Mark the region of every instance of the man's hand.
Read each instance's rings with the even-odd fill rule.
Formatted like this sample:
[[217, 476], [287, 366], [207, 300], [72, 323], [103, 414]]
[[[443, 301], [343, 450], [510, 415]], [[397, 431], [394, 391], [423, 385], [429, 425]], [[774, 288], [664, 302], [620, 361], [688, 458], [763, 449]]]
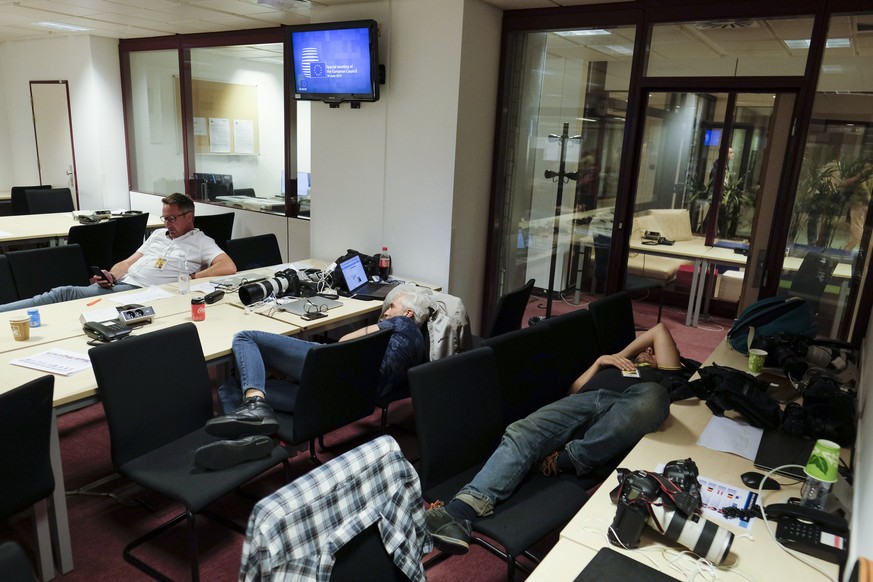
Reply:
[[108, 270], [102, 270], [98, 273], [95, 272], [89, 280], [91, 284], [97, 283], [102, 288], [108, 289], [112, 288], [116, 284], [117, 280]]
[[604, 355], [599, 357], [597, 361], [600, 367], [612, 366], [625, 371], [633, 371], [635, 367], [634, 363], [629, 359], [618, 354], [614, 354], [610, 355]]

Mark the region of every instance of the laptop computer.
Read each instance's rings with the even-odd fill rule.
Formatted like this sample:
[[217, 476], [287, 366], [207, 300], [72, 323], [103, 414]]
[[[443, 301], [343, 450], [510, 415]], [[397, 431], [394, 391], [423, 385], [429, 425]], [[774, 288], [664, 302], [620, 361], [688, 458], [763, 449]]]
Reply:
[[[792, 436], [776, 430], [765, 430], [761, 439], [754, 462], [757, 468], [768, 471], [780, 466], [791, 464], [805, 466], [816, 441]], [[777, 472], [781, 474], [802, 479], [807, 478], [802, 468], [790, 467]]]
[[396, 284], [394, 283], [377, 283], [369, 281], [360, 258], [357, 254], [343, 262], [338, 265], [342, 272], [346, 289], [351, 297], [363, 299], [374, 299], [383, 300]]

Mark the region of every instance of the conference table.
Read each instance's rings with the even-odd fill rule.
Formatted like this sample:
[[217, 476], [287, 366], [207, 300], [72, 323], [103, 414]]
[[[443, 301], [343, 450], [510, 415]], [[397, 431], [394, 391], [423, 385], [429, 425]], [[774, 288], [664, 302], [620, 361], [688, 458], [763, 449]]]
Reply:
[[[70, 227], [82, 224], [69, 212], [60, 212], [58, 213], [0, 216], [0, 246], [16, 243], [48, 241], [52, 245], [61, 243], [68, 235]], [[160, 217], [150, 214], [147, 224], [147, 231], [163, 227], [163, 222]]]
[[[137, 335], [192, 321], [190, 298], [214, 290], [213, 282], [227, 277], [215, 277], [194, 280], [190, 294], [180, 295], [173, 285], [108, 294], [98, 298], [87, 298], [39, 307], [41, 326], [32, 329], [29, 341], [14, 341], [9, 328], [0, 334], [0, 394], [42, 376], [48, 372], [15, 364], [15, 360], [37, 360], [68, 352], [87, 357], [90, 338], [83, 333], [81, 318], [104, 322], [117, 312], [117, 307], [128, 304], [150, 305], [156, 312], [152, 321], [137, 328], [131, 335]], [[228, 361], [232, 352], [232, 340], [235, 333], [249, 328], [286, 335], [292, 335], [349, 323], [356, 319], [375, 318], [381, 310], [381, 302], [340, 297], [341, 306], [329, 311], [326, 317], [309, 322], [291, 313], [245, 309], [235, 292], [227, 292], [219, 302], [206, 306], [206, 320], [194, 322], [198, 330], [205, 359], [211, 366]], [[84, 407], [97, 401], [97, 384], [92, 368], [67, 375], [55, 374], [54, 409], [50, 442], [52, 466], [57, 486], [52, 496], [51, 518], [57, 566], [62, 575], [72, 570], [73, 565], [57, 424], [57, 415]], [[252, 272], [269, 277], [276, 269], [266, 268]], [[23, 314], [24, 310], [4, 313], [6, 319]], [[318, 261], [294, 264], [306, 267], [323, 264]], [[52, 566], [43, 570], [52, 573]]]
[[[606, 534], [616, 514], [616, 507], [608, 495], [618, 484], [618, 472], [613, 472], [560, 533], [560, 540], [527, 580], [534, 581], [573, 581], [599, 550], [607, 547], [676, 578], [686, 579], [691, 572], [696, 573], [698, 564], [689, 558], [677, 558], [676, 552], [670, 553], [666, 549], [685, 550], [680, 546], [645, 526], [638, 549], [623, 549], [610, 544]], [[623, 469], [656, 471], [669, 461], [690, 458], [697, 464], [701, 477], [738, 489], [745, 489], [739, 476], [746, 471], [758, 471], [752, 461], [742, 456], [718, 451], [697, 444], [698, 438], [714, 417], [704, 401], [694, 398], [672, 403], [670, 416], [658, 431], [646, 435], [619, 465]], [[808, 580], [825, 578], [824, 572], [833, 579], [839, 574], [837, 565], [803, 554], [819, 571], [787, 554], [770, 535], [762, 518], [754, 518], [746, 524], [737, 519], [715, 522], [734, 533], [735, 537], [729, 553], [718, 572], [719, 579], [756, 580]], [[782, 485], [781, 490], [764, 490], [762, 500], [765, 506], [799, 496], [801, 484], [792, 478], [776, 475], [775, 479]], [[722, 342], [702, 365], [717, 364], [746, 370], [747, 358], [730, 348], [727, 342]], [[731, 576], [725, 576], [725, 568], [734, 569]], [[776, 523], [769, 522], [773, 531]]]

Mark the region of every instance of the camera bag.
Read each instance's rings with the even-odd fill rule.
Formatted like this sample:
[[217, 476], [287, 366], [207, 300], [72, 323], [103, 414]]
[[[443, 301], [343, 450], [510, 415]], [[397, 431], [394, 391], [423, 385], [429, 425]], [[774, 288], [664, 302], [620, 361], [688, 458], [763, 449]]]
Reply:
[[689, 387], [697, 397], [703, 400], [716, 416], [723, 416], [726, 410], [735, 410], [751, 425], [759, 428], [776, 429], [780, 426], [780, 411], [778, 403], [769, 397], [766, 390], [767, 386], [748, 373], [728, 367], [715, 365], [701, 367], [698, 371], [700, 378], [689, 383]]
[[728, 341], [733, 349], [744, 354], [748, 353], [748, 336], [750, 328], [754, 328], [755, 336], [773, 336], [780, 332], [814, 337], [817, 330], [813, 315], [807, 302], [801, 298], [797, 297], [778, 296], [760, 300], [746, 307], [735, 321], [727, 336]]

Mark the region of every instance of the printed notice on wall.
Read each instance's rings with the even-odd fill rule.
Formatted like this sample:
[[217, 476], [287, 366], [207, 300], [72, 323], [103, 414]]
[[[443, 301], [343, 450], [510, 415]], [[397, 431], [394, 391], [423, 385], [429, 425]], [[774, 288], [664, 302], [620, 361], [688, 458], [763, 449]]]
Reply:
[[234, 152], [238, 154], [250, 154], [254, 153], [254, 126], [252, 120], [234, 119]]
[[230, 120], [226, 118], [215, 118], [209, 117], [209, 124], [210, 153], [230, 153]]
[[193, 128], [195, 136], [208, 136], [208, 131], [205, 117], [193, 117]]

